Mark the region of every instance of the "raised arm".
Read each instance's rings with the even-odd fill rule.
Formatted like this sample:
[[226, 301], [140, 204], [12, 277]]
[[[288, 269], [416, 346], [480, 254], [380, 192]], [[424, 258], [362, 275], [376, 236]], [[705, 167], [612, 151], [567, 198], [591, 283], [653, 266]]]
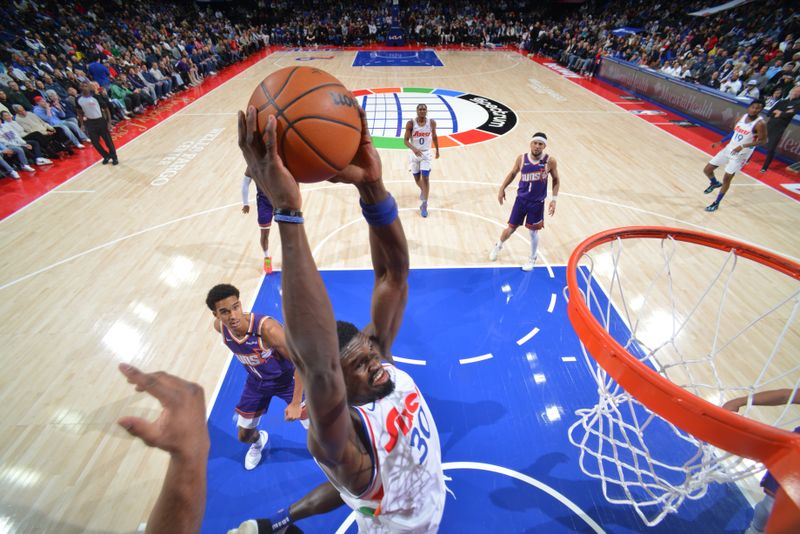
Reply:
[[277, 152], [274, 116], [269, 118], [264, 136], [258, 132], [255, 108], [250, 106], [246, 114], [238, 112], [239, 144], [255, 182], [268, 196], [275, 207], [281, 238], [283, 263], [282, 276], [282, 303], [286, 329], [287, 344], [295, 357], [295, 364], [303, 377], [307, 392], [307, 403], [311, 424], [309, 431], [309, 447], [317, 459], [330, 465], [337, 465], [344, 461], [349, 438], [354, 432], [347, 404], [345, 387], [339, 359], [338, 342], [332, 308], [326, 291], [311, 254], [303, 224], [281, 221], [281, 211], [300, 211], [301, 197], [298, 185], [283, 164]]
[[[409, 258], [407, 242], [397, 211], [396, 203], [386, 189], [382, 180], [382, 169], [380, 157], [371, 140], [364, 111], [360, 110], [362, 122], [362, 137], [359, 149], [352, 163], [339, 174], [336, 180], [355, 184], [359, 192], [362, 210], [369, 225], [369, 240], [375, 279], [371, 307], [371, 322], [364, 332], [376, 336], [383, 357], [391, 362], [391, 346], [399, 330], [407, 301], [408, 287]], [[411, 125], [410, 120], [406, 132], [409, 138]]]
[[206, 412], [203, 390], [200, 386], [162, 372], [144, 373], [127, 364], [121, 364], [119, 368], [128, 381], [136, 386], [136, 391], [148, 393], [158, 399], [163, 409], [158, 419], [152, 422], [140, 418], [127, 416], [120, 418], [117, 423], [129, 433], [141, 439], [147, 446], [160, 448], [170, 454], [170, 460], [160, 494], [150, 514], [146, 528], [147, 534], [193, 534], [199, 532], [205, 507], [206, 489], [206, 468], [210, 442], [205, 418]]

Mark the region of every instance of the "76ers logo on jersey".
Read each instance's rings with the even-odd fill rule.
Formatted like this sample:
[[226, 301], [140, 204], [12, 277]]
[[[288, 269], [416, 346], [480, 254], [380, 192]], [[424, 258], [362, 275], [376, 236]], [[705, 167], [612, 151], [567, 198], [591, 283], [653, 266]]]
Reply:
[[400, 434], [407, 437], [410, 433], [409, 443], [415, 458], [421, 465], [425, 460], [428, 453], [428, 446], [427, 442], [430, 437], [430, 425], [424, 409], [419, 405], [419, 392], [412, 392], [405, 397], [402, 413], [393, 407], [386, 419], [386, 428], [389, 434], [389, 440], [384, 447], [387, 452], [391, 452], [397, 445]]

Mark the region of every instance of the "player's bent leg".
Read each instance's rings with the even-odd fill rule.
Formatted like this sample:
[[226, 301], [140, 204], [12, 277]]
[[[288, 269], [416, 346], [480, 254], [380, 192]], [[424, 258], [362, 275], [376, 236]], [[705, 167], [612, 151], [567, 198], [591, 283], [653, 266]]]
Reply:
[[709, 186], [704, 190], [704, 194], [708, 194], [722, 185], [715, 177], [714, 172], [717, 166], [710, 163], [708, 163], [705, 167], [703, 171], [705, 175], [706, 175], [710, 182]]
[[244, 413], [237, 407], [237, 412], [239, 413], [237, 422], [238, 428], [238, 436], [240, 441], [251, 444], [249, 449], [245, 457], [244, 464], [245, 469], [250, 470], [254, 469], [261, 461], [263, 449], [267, 444], [269, 437], [268, 433], [264, 430], [258, 430], [258, 425], [260, 421], [260, 416], [262, 412], [252, 413]]
[[420, 176], [421, 174], [418, 184], [421, 190], [420, 198], [421, 202], [420, 209], [420, 213], [423, 218], [427, 217], [428, 213], [427, 206], [429, 191], [429, 176], [430, 170], [421, 169]]
[[264, 270], [265, 274], [272, 274], [272, 259], [269, 253], [269, 237], [271, 224], [267, 226], [261, 226], [260, 235], [260, 242], [262, 250], [264, 254]]
[[705, 208], [705, 211], [709, 212], [713, 212], [718, 209], [723, 198], [727, 192], [734, 176], [734, 173], [726, 173], [723, 178], [723, 182], [720, 187], [721, 187], [720, 191], [717, 197], [714, 202]]
[[500, 239], [495, 245], [491, 251], [489, 257], [490, 261], [496, 261], [500, 251], [502, 250], [504, 244], [516, 230], [519, 225], [516, 225], [509, 222], [507, 227], [503, 231], [501, 234]]
[[326, 481], [318, 486], [302, 498], [290, 506], [280, 509], [268, 518], [247, 520], [240, 525], [238, 529], [229, 530], [227, 534], [261, 534], [284, 533], [288, 534], [302, 532], [293, 523], [302, 519], [315, 515], [327, 513], [341, 507], [344, 503], [339, 492], [330, 482]]

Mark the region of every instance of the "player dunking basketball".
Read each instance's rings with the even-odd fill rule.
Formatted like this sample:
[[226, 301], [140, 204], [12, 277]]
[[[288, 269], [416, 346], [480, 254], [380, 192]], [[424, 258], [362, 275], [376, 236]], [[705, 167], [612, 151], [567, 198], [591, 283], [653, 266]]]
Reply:
[[371, 322], [361, 330], [351, 323], [336, 322], [328, 295], [313, 259], [305, 231], [300, 188], [277, 154], [275, 118], [269, 117], [264, 140], [258, 129], [252, 105], [245, 116], [239, 112], [239, 144], [258, 184], [274, 202], [284, 260], [281, 283], [283, 312], [287, 327], [287, 340], [306, 384], [309, 417], [308, 448], [329, 480], [269, 519], [247, 520], [229, 534], [281, 533], [295, 521], [311, 515], [328, 512], [344, 504], [354, 510], [360, 532], [436, 533], [443, 514], [446, 494], [438, 430], [424, 397], [410, 376], [392, 364], [392, 345], [402, 322], [407, 301], [409, 264], [408, 247], [395, 200], [387, 191], [382, 180], [380, 158], [370, 139], [365, 113], [359, 108], [362, 121], [362, 140], [354, 160], [337, 177], [337, 181], [354, 184], [359, 191], [362, 212], [369, 227], [369, 239], [375, 279], [371, 302]]
[[[256, 197], [257, 201], [257, 220], [260, 230], [260, 242], [264, 256], [264, 271], [267, 275], [272, 273], [272, 259], [269, 253], [269, 237], [273, 216], [273, 207], [268, 198], [256, 187], [257, 193]], [[250, 209], [249, 204], [249, 186], [252, 179], [248, 170], [246, 170], [242, 180], [242, 203], [243, 201], [242, 213], [248, 214]]]
[[[759, 116], [764, 106], [764, 101], [757, 99], [752, 101], [747, 109], [747, 113], [737, 122], [732, 133], [719, 142], [711, 144], [713, 149], [729, 138], [731, 139], [728, 145], [714, 156], [704, 168], [704, 173], [708, 178], [710, 183], [703, 193], [708, 194], [721, 187], [721, 189], [715, 201], [704, 209], [709, 212], [713, 212], [717, 210], [721, 201], [729, 188], [735, 173], [742, 169], [748, 161], [756, 147], [767, 143], [767, 130], [763, 118]], [[725, 164], [725, 173], [723, 177], [723, 182], [719, 182], [714, 175], [714, 169]]]
[[240, 400], [236, 407], [238, 415], [238, 440], [252, 444], [246, 455], [244, 465], [247, 470], [254, 469], [261, 460], [263, 448], [269, 439], [266, 430], [257, 430], [261, 415], [267, 410], [273, 396], [279, 397], [288, 404], [283, 415], [288, 422], [301, 419], [302, 382], [293, 364], [290, 360], [283, 329], [279, 323], [270, 317], [252, 312], [245, 313], [240, 302], [238, 289], [228, 284], [219, 284], [209, 291], [206, 302], [215, 317], [214, 328], [222, 334], [224, 343], [244, 366], [248, 374]]
[[429, 179], [431, 168], [431, 146], [435, 147], [435, 159], [439, 158], [439, 146], [435, 120], [427, 118], [427, 104], [418, 104], [416, 110], [417, 114], [414, 120], [409, 120], [406, 125], [404, 140], [405, 144], [412, 152], [410, 156], [410, 170], [420, 190], [420, 215], [427, 218], [428, 212], [427, 206], [430, 188]]
[[498, 201], [502, 205], [505, 199], [505, 190], [514, 179], [517, 173], [522, 172], [516, 198], [507, 226], [503, 231], [498, 241], [490, 253], [490, 260], [495, 261], [505, 242], [523, 222], [530, 233], [531, 241], [531, 254], [528, 260], [522, 267], [522, 271], [532, 271], [537, 257], [540, 230], [544, 228], [544, 204], [547, 193], [547, 177], [552, 175], [552, 197], [548, 209], [548, 215], [553, 216], [555, 212], [557, 197], [560, 186], [556, 158], [544, 153], [548, 138], [543, 132], [534, 133], [530, 146], [530, 152], [517, 157], [514, 166], [501, 185], [498, 195]]

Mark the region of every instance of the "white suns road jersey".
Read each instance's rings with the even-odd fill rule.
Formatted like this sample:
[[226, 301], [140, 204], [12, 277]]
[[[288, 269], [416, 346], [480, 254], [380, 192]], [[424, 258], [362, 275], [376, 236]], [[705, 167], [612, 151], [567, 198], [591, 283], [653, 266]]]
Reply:
[[[731, 150], [742, 145], [752, 143], [756, 136], [755, 127], [757, 123], [763, 120], [760, 116], [748, 123], [748, 116], [746, 113], [737, 123], [734, 128], [733, 134], [727, 148]], [[740, 155], [744, 156], [750, 154], [754, 151], [755, 147], [742, 148]]]
[[443, 513], [446, 491], [441, 462], [441, 452], [438, 431], [427, 404], [410, 375], [385, 362], [384, 367], [396, 385], [394, 391], [386, 397], [367, 405], [354, 407], [361, 419], [371, 443], [374, 468], [370, 484], [361, 495], [356, 496], [334, 483], [346, 504], [355, 511], [360, 533], [387, 533], [424, 534], [436, 532]]
[[413, 146], [423, 151], [427, 151], [431, 149], [432, 145], [432, 133], [430, 119], [426, 117], [424, 125], [419, 125], [415, 116], [412, 120], [412, 128], [411, 141]]

